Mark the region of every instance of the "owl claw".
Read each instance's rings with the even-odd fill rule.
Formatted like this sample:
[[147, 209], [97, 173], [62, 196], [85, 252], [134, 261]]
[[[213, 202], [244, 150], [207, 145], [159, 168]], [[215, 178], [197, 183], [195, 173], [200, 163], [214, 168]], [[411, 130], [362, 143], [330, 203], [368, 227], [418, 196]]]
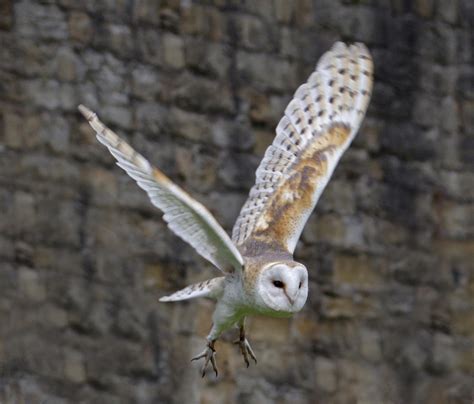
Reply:
[[202, 352], [196, 356], [191, 359], [191, 361], [199, 360], [204, 358], [204, 363], [201, 369], [201, 376], [204, 377], [208, 365], [210, 361], [216, 376], [217, 377], [218, 375], [218, 370], [215, 357], [216, 353], [214, 346], [215, 342], [215, 340], [211, 340], [213, 341], [208, 342], [206, 349]]
[[239, 345], [241, 353], [244, 359], [247, 369], [250, 365], [249, 358], [249, 356], [254, 360], [255, 364], [257, 364], [257, 360], [255, 355], [247, 339], [246, 338], [240, 339], [240, 338], [234, 342], [234, 343]]
[[255, 355], [248, 341], [245, 336], [245, 331], [243, 327], [241, 327], [240, 330], [240, 334], [239, 339], [237, 339], [234, 343], [239, 345], [241, 353], [244, 359], [247, 369], [250, 365], [249, 358], [249, 354], [254, 361], [256, 365], [257, 364], [257, 360]]

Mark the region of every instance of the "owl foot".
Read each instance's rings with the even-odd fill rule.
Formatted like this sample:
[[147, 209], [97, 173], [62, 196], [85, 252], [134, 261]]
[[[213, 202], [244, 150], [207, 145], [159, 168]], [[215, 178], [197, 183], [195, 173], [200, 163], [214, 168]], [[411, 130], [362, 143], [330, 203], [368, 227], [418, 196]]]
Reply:
[[257, 360], [255, 355], [245, 335], [245, 331], [243, 326], [240, 327], [240, 332], [239, 339], [234, 342], [234, 343], [239, 345], [241, 353], [243, 357], [247, 367], [249, 367], [250, 364], [249, 359], [249, 355], [254, 360], [255, 364], [257, 364]]
[[202, 377], [204, 377], [206, 372], [207, 367], [210, 361], [212, 366], [215, 373], [216, 377], [218, 376], [218, 370], [215, 357], [216, 353], [214, 346], [216, 340], [212, 340], [207, 343], [207, 348], [202, 352], [196, 356], [191, 359], [191, 361], [199, 360], [200, 359], [204, 359], [204, 363], [201, 369], [201, 373]]

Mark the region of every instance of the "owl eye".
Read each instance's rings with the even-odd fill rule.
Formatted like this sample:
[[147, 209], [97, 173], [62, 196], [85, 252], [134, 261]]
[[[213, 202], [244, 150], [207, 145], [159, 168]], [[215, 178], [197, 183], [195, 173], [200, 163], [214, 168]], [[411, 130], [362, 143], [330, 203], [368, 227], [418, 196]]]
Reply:
[[278, 280], [274, 280], [276, 281], [273, 281], [273, 285], [278, 288], [282, 288], [284, 287], [284, 283]]

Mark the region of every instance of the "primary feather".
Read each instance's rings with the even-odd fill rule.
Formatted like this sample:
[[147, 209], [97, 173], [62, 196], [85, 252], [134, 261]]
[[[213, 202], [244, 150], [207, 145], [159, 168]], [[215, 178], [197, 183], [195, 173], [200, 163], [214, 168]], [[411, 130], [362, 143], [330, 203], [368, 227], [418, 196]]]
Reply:
[[117, 135], [103, 124], [92, 111], [80, 104], [79, 109], [96, 133], [97, 139], [105, 146], [116, 159], [119, 166], [126, 171], [128, 175], [134, 179], [140, 187], [146, 191], [152, 203], [164, 212], [164, 219], [172, 231], [195, 248], [198, 253], [224, 272], [230, 272], [234, 269], [241, 270], [243, 263], [243, 259], [227, 234], [204, 206], [192, 198], [163, 174]]

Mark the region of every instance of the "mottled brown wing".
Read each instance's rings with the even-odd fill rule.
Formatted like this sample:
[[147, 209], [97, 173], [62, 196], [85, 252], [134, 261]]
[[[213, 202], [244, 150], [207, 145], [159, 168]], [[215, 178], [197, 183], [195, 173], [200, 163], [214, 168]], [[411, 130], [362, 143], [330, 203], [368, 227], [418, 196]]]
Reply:
[[370, 54], [365, 46], [361, 44], [348, 46], [338, 41], [333, 48], [322, 56], [315, 70], [306, 83], [299, 87], [277, 127], [275, 140], [268, 148], [256, 173], [256, 182], [233, 228], [232, 239], [244, 256], [258, 255], [271, 250], [288, 252], [292, 254], [306, 222], [331, 176], [340, 158], [355, 136], [365, 114], [370, 97], [373, 79], [373, 64]]

